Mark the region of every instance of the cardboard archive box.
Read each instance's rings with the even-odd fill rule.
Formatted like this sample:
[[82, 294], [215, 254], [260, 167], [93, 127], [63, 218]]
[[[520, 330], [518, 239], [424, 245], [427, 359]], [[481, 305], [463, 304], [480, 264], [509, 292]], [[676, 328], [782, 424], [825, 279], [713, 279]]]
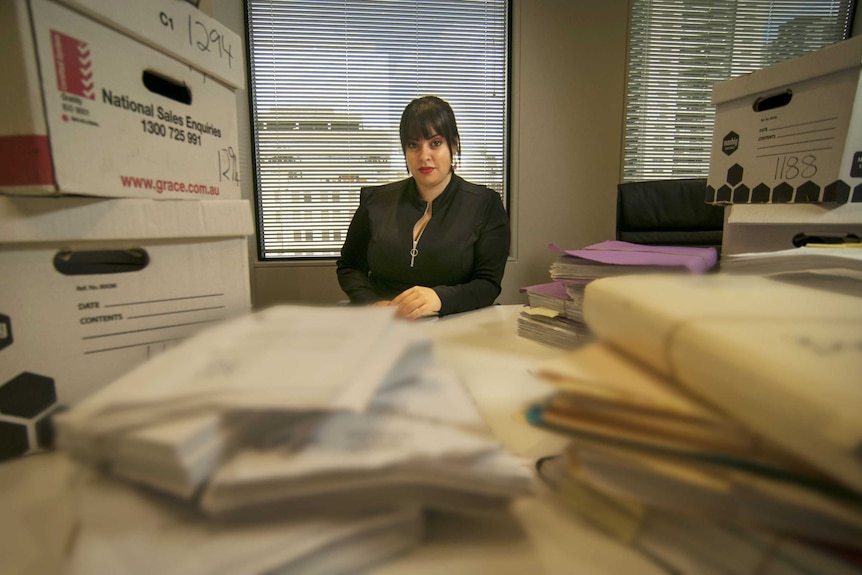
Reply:
[[211, 17], [212, 10], [211, 1], [203, 2], [196, 0], [149, 0], [142, 2], [135, 0], [53, 0], [80, 12], [145, 44], [204, 72], [231, 87], [241, 88], [245, 86], [244, 48], [239, 36]]
[[847, 242], [857, 242], [862, 236], [862, 203], [850, 203], [838, 205], [822, 204], [787, 204], [781, 205], [769, 204], [731, 205], [726, 207], [722, 239], [722, 256], [754, 252], [766, 252], [791, 249], [808, 243]]
[[140, 363], [211, 324], [250, 310], [250, 297], [247, 237], [254, 229], [249, 202], [242, 200], [225, 201], [16, 197], [0, 195], [0, 269], [4, 270], [0, 290], [0, 460], [22, 454], [44, 443], [48, 416], [59, 407], [72, 405]]
[[[0, 192], [11, 194], [194, 199], [240, 199], [236, 92], [243, 82], [240, 39], [186, 2], [171, 0], [111, 0], [8, 0], [0, 3], [0, 28], [8, 77], [0, 85]], [[127, 33], [137, 29], [134, 39]]]
[[829, 202], [833, 203], [862, 202], [862, 88], [859, 83], [862, 70], [862, 37], [855, 37], [803, 56], [791, 59], [743, 76], [715, 84], [711, 100], [716, 108], [706, 202], [720, 204]]

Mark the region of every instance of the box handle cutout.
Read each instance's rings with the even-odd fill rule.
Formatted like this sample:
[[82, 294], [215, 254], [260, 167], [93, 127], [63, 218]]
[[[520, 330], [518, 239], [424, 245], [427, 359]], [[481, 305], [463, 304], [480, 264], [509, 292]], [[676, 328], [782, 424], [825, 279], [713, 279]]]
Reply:
[[54, 268], [64, 275], [70, 276], [137, 272], [142, 270], [149, 264], [149, 256], [143, 248], [133, 248], [126, 250], [88, 250], [76, 251], [65, 247], [56, 253], [53, 260]]
[[860, 243], [860, 239], [858, 235], [852, 233], [842, 234], [833, 234], [829, 233], [821, 234], [810, 234], [802, 232], [797, 234], [793, 237], [792, 242], [795, 247], [801, 247], [814, 244], [837, 244]]
[[784, 92], [774, 95], [757, 99], [753, 105], [754, 112], [759, 112], [766, 111], [786, 106], [792, 100], [792, 91], [788, 89]]
[[187, 86], [151, 71], [145, 70], [142, 76], [144, 86], [150, 91], [183, 104], [190, 105], [192, 100], [191, 92]]

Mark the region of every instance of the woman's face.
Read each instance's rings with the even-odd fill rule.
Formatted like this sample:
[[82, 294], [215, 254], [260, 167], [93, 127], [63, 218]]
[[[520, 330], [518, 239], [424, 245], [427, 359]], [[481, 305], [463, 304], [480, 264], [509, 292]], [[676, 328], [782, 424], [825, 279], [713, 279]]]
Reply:
[[434, 189], [439, 186], [445, 186], [451, 176], [452, 156], [448, 143], [442, 135], [432, 133], [430, 138], [408, 139], [405, 148], [405, 156], [408, 169], [421, 189]]

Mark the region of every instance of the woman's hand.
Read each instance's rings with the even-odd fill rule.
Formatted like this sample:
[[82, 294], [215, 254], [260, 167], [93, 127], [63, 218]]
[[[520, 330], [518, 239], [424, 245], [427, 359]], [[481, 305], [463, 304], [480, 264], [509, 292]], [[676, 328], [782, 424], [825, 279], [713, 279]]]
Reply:
[[404, 291], [391, 301], [390, 305], [398, 307], [396, 313], [398, 317], [412, 320], [422, 317], [435, 315], [441, 308], [442, 304], [436, 292], [431, 288], [419, 286], [415, 286]]

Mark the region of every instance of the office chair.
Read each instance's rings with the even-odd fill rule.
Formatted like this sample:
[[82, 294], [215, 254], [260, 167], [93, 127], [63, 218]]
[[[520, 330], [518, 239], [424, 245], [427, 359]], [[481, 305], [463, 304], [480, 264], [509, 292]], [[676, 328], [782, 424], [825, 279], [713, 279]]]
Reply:
[[720, 253], [724, 219], [724, 207], [705, 203], [706, 178], [697, 178], [618, 183], [616, 239], [633, 243], [653, 245], [707, 246], [716, 248]]

